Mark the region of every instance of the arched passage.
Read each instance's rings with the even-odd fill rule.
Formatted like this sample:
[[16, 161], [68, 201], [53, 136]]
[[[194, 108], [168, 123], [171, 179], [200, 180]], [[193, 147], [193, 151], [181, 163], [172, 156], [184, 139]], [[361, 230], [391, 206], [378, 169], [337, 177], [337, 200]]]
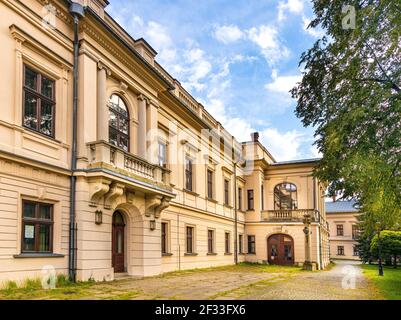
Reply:
[[290, 265], [294, 264], [294, 242], [292, 237], [286, 234], [272, 234], [267, 240], [267, 244], [268, 252], [267, 252], [269, 264], [284, 265]]

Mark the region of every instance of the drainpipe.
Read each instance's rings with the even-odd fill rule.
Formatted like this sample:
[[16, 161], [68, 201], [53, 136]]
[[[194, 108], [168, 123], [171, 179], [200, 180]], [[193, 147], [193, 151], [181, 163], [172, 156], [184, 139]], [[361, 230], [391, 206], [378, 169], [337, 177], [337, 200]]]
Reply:
[[238, 163], [234, 162], [234, 210], [234, 216], [235, 220], [234, 225], [234, 260], [235, 264], [238, 264], [238, 230], [238, 218], [237, 205], [238, 207], [237, 200], [237, 164]]
[[71, 161], [70, 196], [70, 210], [69, 233], [69, 280], [75, 282], [76, 280], [76, 228], [75, 224], [76, 208], [76, 176], [74, 175], [77, 167], [77, 120], [78, 98], [78, 57], [79, 49], [78, 28], [79, 18], [84, 17], [84, 9], [82, 5], [72, 1], [69, 11], [73, 17], [74, 31], [74, 54], [73, 77], [73, 123], [72, 138]]

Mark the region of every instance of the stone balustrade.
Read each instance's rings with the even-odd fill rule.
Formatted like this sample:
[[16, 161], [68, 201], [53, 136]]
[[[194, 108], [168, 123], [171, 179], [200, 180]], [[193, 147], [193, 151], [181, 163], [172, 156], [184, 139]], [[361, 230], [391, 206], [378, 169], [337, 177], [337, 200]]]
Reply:
[[103, 167], [110, 169], [114, 169], [120, 173], [124, 174], [125, 172], [129, 176], [134, 176], [146, 179], [150, 182], [158, 183], [169, 184], [169, 170], [158, 165], [153, 164], [142, 158], [114, 146], [104, 141], [95, 141], [97, 142], [88, 143], [89, 153], [89, 164], [90, 168]]

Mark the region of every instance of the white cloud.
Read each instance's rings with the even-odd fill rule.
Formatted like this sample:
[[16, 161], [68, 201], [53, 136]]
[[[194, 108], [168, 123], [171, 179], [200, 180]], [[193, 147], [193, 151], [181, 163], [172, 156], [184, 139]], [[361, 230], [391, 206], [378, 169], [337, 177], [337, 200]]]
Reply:
[[298, 14], [302, 13], [304, 9], [304, 5], [303, 0], [287, 0], [286, 2], [282, 1], [279, 2], [278, 9], [278, 21], [282, 21], [286, 19], [286, 15], [285, 15], [287, 11], [294, 14]]
[[225, 25], [221, 26], [216, 26], [213, 33], [214, 37], [219, 41], [225, 44], [235, 42], [241, 39], [244, 35], [243, 33], [237, 26], [233, 25]]
[[281, 59], [286, 58], [290, 55], [290, 51], [280, 41], [278, 35], [278, 31], [272, 26], [266, 25], [262, 25], [257, 28], [255, 26], [248, 31], [248, 35], [249, 39], [260, 47], [263, 54], [269, 64], [274, 64]]
[[289, 90], [291, 90], [296, 84], [296, 83], [301, 81], [303, 76], [299, 75], [279, 76], [278, 77], [276, 69], [275, 71], [274, 69], [272, 73], [273, 82], [267, 83], [265, 86], [266, 89], [273, 92], [276, 92], [284, 94], [289, 95]]
[[261, 141], [271, 153], [276, 160], [280, 161], [293, 160], [299, 158], [300, 154], [300, 148], [302, 143], [305, 138], [303, 134], [295, 130], [289, 131], [283, 132], [285, 133], [280, 132], [275, 128], [267, 128], [260, 132], [260, 137]]
[[311, 19], [307, 18], [305, 16], [302, 18], [303, 24], [303, 28], [304, 32], [308, 34], [313, 37], [317, 38], [321, 38], [325, 34], [323, 30], [320, 28], [308, 28], [309, 25], [311, 21]]

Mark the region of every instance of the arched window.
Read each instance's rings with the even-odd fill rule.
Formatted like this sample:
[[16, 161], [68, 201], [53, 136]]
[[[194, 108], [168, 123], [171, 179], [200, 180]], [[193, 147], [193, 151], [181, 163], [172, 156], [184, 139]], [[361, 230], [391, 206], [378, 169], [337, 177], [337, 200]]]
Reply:
[[274, 189], [274, 207], [277, 211], [279, 209], [288, 210], [293, 210], [297, 209], [297, 189], [295, 185], [291, 183], [283, 183], [276, 185]]
[[123, 100], [117, 95], [113, 94], [110, 98], [108, 103], [109, 109], [109, 142], [114, 145], [126, 151], [129, 151], [129, 115], [128, 110]]

